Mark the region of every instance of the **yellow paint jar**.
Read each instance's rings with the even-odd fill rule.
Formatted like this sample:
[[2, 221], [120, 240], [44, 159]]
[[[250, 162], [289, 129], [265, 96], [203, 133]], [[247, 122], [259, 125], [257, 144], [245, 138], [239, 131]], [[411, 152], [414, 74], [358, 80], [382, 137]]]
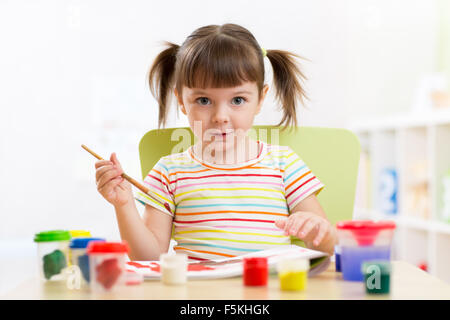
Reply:
[[307, 282], [309, 266], [309, 260], [305, 259], [286, 259], [281, 261], [277, 264], [277, 268], [280, 284], [281, 290], [295, 291], [299, 291], [306, 290], [307, 286]]
[[[72, 239], [77, 238], [88, 238], [92, 237], [90, 231], [82, 230], [69, 230], [70, 235]], [[71, 266], [72, 264], [72, 254], [71, 250], [69, 250], [68, 257], [68, 265]]]

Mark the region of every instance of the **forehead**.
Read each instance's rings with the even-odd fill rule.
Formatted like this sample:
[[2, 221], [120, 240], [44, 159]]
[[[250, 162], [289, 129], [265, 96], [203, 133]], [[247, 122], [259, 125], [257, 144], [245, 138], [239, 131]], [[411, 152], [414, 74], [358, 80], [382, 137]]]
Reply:
[[192, 95], [203, 94], [211, 95], [246, 94], [253, 94], [257, 93], [257, 87], [256, 82], [243, 82], [241, 85], [233, 87], [223, 88], [195, 88], [183, 87], [183, 92], [187, 95]]

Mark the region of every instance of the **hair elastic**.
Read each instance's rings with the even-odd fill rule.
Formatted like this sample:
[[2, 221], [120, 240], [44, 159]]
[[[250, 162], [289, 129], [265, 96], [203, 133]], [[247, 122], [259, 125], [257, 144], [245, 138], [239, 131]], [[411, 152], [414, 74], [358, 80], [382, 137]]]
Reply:
[[267, 56], [267, 52], [266, 49], [262, 48], [261, 47], [262, 51], [263, 57], [266, 57]]

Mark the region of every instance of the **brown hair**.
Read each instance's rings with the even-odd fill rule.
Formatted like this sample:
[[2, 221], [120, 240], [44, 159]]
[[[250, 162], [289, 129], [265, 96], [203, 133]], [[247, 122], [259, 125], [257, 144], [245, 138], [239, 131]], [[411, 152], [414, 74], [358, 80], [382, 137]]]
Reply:
[[[183, 85], [192, 88], [222, 88], [238, 86], [245, 81], [256, 82], [260, 98], [261, 97], [264, 81], [264, 63], [262, 50], [255, 38], [247, 29], [235, 24], [225, 24], [221, 25], [210, 25], [199, 28], [189, 35], [181, 46], [165, 41], [167, 47], [157, 56], [150, 69], [149, 76], [150, 89], [154, 97], [158, 100], [159, 108], [158, 128], [166, 124], [172, 89], [176, 88], [181, 97]], [[280, 50], [266, 50], [266, 54], [272, 66], [276, 98], [281, 102], [283, 116], [278, 126], [284, 124], [283, 130], [288, 126], [297, 126], [296, 108], [298, 100], [303, 104], [303, 99], [307, 98], [301, 83], [305, 78], [293, 57], [302, 58], [291, 52]]]

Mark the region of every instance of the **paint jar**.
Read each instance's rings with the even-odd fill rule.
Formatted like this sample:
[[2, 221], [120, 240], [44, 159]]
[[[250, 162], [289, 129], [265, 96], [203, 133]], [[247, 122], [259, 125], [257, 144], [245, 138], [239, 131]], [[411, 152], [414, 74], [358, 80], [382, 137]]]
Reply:
[[90, 281], [89, 280], [90, 287], [93, 293], [101, 293], [114, 291], [125, 284], [126, 264], [126, 256], [129, 251], [126, 241], [119, 242], [89, 241], [87, 248], [87, 252], [89, 259], [89, 267], [90, 271], [89, 275]]
[[160, 259], [161, 272], [162, 274], [161, 279], [164, 284], [169, 285], [176, 285], [185, 284], [187, 281], [187, 270], [188, 266], [187, 259], [187, 255], [183, 254], [161, 254]]
[[51, 231], [46, 231], [35, 234], [34, 240], [37, 244], [38, 255], [38, 266], [40, 277], [43, 281], [57, 281], [64, 280], [63, 270], [68, 266], [69, 243], [71, 238], [69, 231], [59, 230], [53, 230]]
[[245, 286], [266, 286], [268, 279], [268, 262], [267, 257], [247, 257], [243, 259], [243, 282]]
[[90, 231], [82, 230], [71, 230], [69, 231], [70, 233], [72, 238], [88, 238], [92, 237]]
[[341, 249], [339, 245], [336, 245], [335, 248], [335, 271], [338, 272], [342, 272], [341, 261]]
[[371, 261], [365, 261], [362, 266], [362, 272], [364, 276], [364, 281], [367, 294], [388, 294], [390, 290], [390, 281], [391, 265], [389, 261], [381, 260], [373, 260]]
[[89, 259], [86, 253], [86, 249], [90, 241], [105, 241], [105, 239], [99, 238], [76, 238], [71, 240], [70, 244], [71, 262], [72, 265], [77, 265], [80, 269], [82, 277], [82, 284], [86, 285], [85, 284], [89, 283]]
[[365, 220], [363, 221], [345, 221], [337, 223], [337, 229], [339, 240], [339, 244], [341, 248], [341, 268], [344, 280], [351, 281], [363, 281], [363, 275], [361, 268], [364, 261], [373, 260], [390, 260], [391, 252], [391, 245], [395, 227], [395, 223], [391, 221], [379, 221], [377, 222]]
[[307, 282], [308, 272], [310, 267], [308, 259], [296, 258], [298, 259], [284, 259], [278, 262], [277, 269], [280, 285], [281, 290], [298, 291], [305, 290], [307, 286]]
[[[77, 238], [87, 238], [91, 237], [91, 233], [89, 231], [83, 230], [69, 230], [70, 234], [72, 239]], [[73, 260], [71, 256], [72, 252], [73, 251], [69, 250], [69, 266], [73, 264], [72, 263]]]

